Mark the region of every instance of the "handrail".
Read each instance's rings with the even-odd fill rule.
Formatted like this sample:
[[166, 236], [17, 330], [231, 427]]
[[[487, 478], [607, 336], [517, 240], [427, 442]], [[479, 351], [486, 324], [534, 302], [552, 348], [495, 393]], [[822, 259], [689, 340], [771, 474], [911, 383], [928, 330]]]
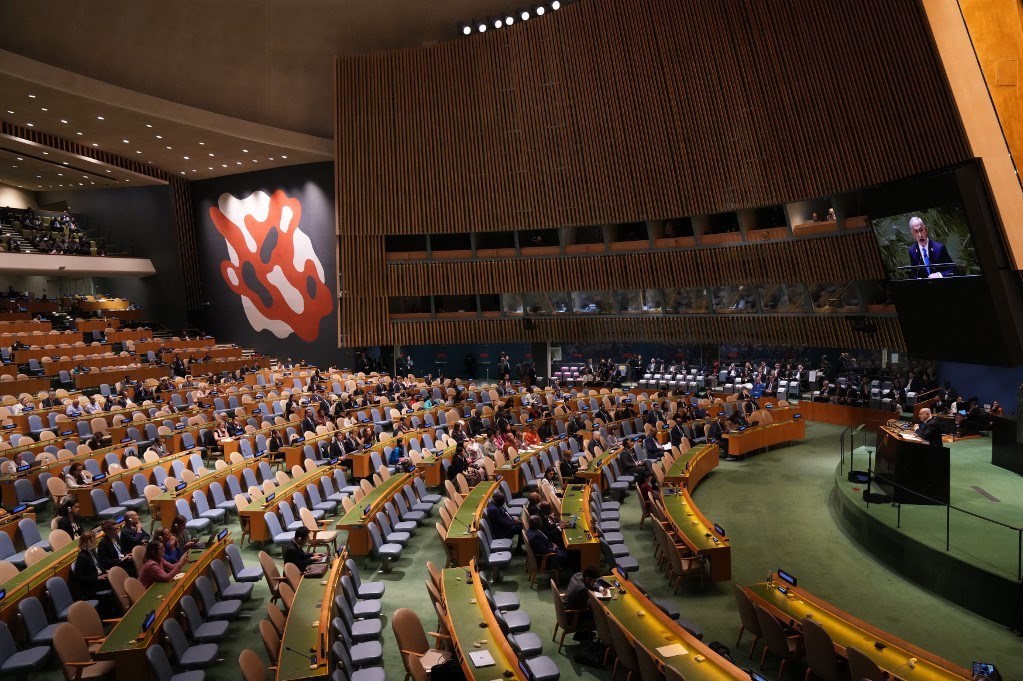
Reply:
[[[931, 506], [944, 506], [946, 510], [946, 552], [950, 551], [950, 536], [951, 532], [950, 523], [952, 510], [971, 516], [985, 522], [1002, 527], [1017, 533], [1018, 550], [1017, 555], [1017, 568], [1016, 581], [1023, 580], [1023, 527], [1019, 527], [981, 515], [976, 513], [930, 497], [915, 490], [910, 489], [882, 476], [876, 476], [887, 484], [910, 493], [916, 497], [926, 500]], [[897, 510], [897, 518], [896, 527], [901, 528], [901, 503], [895, 503]], [[874, 479], [874, 472], [871, 467], [867, 473]], [[870, 502], [865, 496], [864, 500], [865, 504], [869, 509]]]

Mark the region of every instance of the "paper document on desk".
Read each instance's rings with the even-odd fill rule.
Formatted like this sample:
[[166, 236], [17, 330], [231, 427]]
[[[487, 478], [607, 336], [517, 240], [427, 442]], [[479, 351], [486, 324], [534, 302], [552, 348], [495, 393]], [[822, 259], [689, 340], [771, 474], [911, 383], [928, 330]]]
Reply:
[[666, 646], [660, 647], [655, 650], [663, 657], [673, 657], [687, 654], [690, 652], [680, 644], [674, 644]]
[[446, 659], [445, 655], [440, 651], [432, 650], [428, 650], [424, 655], [420, 657], [420, 662], [427, 672], [434, 666], [445, 661]]
[[494, 665], [495, 661], [490, 652], [485, 650], [468, 653], [475, 667], [480, 668]]

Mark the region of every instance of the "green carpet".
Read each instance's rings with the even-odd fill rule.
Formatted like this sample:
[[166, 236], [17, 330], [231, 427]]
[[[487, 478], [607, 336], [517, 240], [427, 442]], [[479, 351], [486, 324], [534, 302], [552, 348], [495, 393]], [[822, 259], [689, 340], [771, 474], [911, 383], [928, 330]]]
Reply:
[[[904, 580], [875, 561], [867, 552], [844, 535], [829, 512], [828, 495], [833, 493], [834, 473], [838, 460], [839, 427], [811, 424], [805, 442], [767, 452], [743, 462], [725, 462], [698, 487], [694, 499], [710, 520], [726, 528], [732, 543], [732, 576], [740, 584], [763, 580], [769, 571], [781, 567], [798, 576], [801, 587], [870, 623], [967, 667], [972, 660], [993, 661], [1006, 679], [1023, 679], [1023, 647], [1015, 635]], [[387, 582], [383, 612], [388, 615], [401, 606], [417, 610], [427, 630], [435, 630], [436, 618], [423, 582], [428, 578], [425, 562], [429, 560], [442, 565], [444, 553], [431, 521], [416, 533], [391, 574], [378, 574], [366, 560], [361, 563], [364, 578]], [[718, 640], [731, 647], [737, 664], [754, 667], [743, 654], [747, 644], [735, 649], [738, 618], [730, 583], [707, 584], [703, 590], [690, 581], [675, 598], [684, 617], [702, 627], [706, 641]], [[522, 559], [518, 557], [497, 590], [516, 590], [532, 620], [532, 630], [545, 639], [544, 653], [556, 660], [564, 678], [610, 678], [610, 672], [581, 667], [571, 660], [578, 647], [569, 644], [560, 655], [550, 638], [555, 617], [548, 587], [529, 591]], [[257, 628], [268, 596], [262, 581], [245, 609], [253, 616], [231, 624], [232, 638], [220, 644], [223, 661], [207, 672], [208, 681], [238, 681], [237, 657], [241, 648], [250, 647], [266, 658]], [[639, 511], [634, 495], [623, 507], [623, 526], [630, 548], [644, 566], [636, 576], [654, 596], [671, 596], [664, 577], [657, 572], [652, 557], [653, 538], [649, 528], [638, 529]], [[388, 680], [405, 676], [388, 620], [384, 622], [385, 665]], [[54, 681], [63, 678], [53, 662], [35, 678]], [[961, 448], [980, 449], [988, 440], [953, 444], [953, 458]], [[800, 664], [790, 666], [786, 679], [801, 679], [804, 671]], [[257, 548], [243, 549], [246, 562], [255, 565]], [[777, 677], [777, 663], [769, 661], [765, 676]], [[989, 489], [996, 496], [1012, 497], [1008, 491]]]

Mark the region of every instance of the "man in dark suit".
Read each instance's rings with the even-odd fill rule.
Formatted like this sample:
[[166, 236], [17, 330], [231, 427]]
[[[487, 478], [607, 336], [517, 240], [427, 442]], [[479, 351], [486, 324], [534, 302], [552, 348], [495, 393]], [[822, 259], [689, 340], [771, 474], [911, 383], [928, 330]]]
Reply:
[[955, 264], [949, 255], [945, 246], [940, 242], [929, 239], [927, 226], [921, 218], [914, 216], [909, 220], [909, 225], [914, 241], [912, 245], [908, 247], [908, 253], [911, 265], [915, 266], [909, 273], [909, 278], [939, 278], [955, 276]]
[[316, 428], [316, 423], [314, 418], [312, 409], [307, 409], [306, 415], [303, 419], [301, 423], [301, 428], [303, 432], [315, 432]]
[[680, 423], [675, 420], [670, 420], [671, 426], [669, 433], [670, 442], [673, 447], [677, 447], [681, 446], [682, 442], [685, 437], [685, 433], [681, 427]]
[[937, 418], [933, 416], [930, 409], [926, 408], [922, 408], [919, 413], [920, 422], [915, 431], [918, 436], [927, 441], [929, 445], [939, 447], [943, 446], [941, 428]]
[[492, 497], [491, 501], [486, 510], [488, 523], [495, 539], [509, 539], [517, 537], [518, 541], [515, 551], [522, 552], [522, 522], [511, 515], [506, 506], [507, 498], [503, 492], [496, 492]]
[[534, 554], [538, 563], [542, 564], [545, 556], [547, 558], [546, 567], [551, 568], [565, 568], [571, 565], [573, 555], [565, 549], [557, 547], [543, 530], [543, 522], [540, 516], [534, 515], [529, 518], [529, 528], [526, 532], [530, 547]]
[[304, 527], [299, 527], [295, 532], [295, 536], [292, 542], [285, 546], [283, 554], [284, 564], [293, 563], [303, 572], [308, 567], [315, 562], [317, 562], [317, 558], [303, 549], [308, 540], [310, 532], [308, 528]]

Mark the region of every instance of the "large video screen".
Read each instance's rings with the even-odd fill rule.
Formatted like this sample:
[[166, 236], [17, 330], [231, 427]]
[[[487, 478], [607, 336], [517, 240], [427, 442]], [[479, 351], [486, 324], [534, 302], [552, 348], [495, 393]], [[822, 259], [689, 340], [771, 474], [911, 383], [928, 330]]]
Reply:
[[945, 279], [955, 277], [980, 276], [981, 268], [963, 206], [954, 204], [872, 219], [872, 227], [881, 251], [883, 266], [890, 281], [914, 279]]

